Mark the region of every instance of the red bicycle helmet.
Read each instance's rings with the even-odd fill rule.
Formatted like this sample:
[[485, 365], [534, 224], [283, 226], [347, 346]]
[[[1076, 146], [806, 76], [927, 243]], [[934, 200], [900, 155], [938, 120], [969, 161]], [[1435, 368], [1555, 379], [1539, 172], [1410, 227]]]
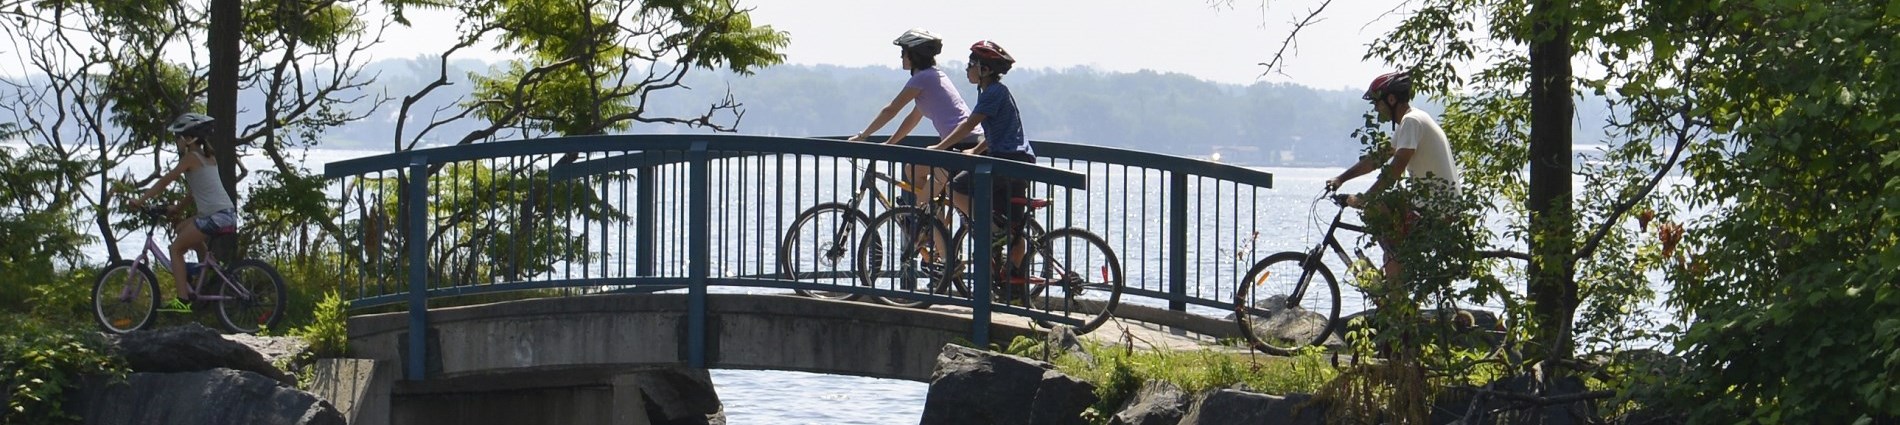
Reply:
[[1002, 74], [1007, 73], [1015, 61], [1012, 56], [1008, 54], [1006, 50], [996, 43], [986, 40], [976, 42], [970, 47], [971, 53], [970, 59], [992, 69], [995, 73]]
[[1363, 100], [1371, 100], [1382, 97], [1387, 94], [1397, 95], [1402, 101], [1409, 101], [1412, 97], [1412, 85], [1408, 71], [1395, 71], [1378, 76], [1371, 83], [1362, 97]]

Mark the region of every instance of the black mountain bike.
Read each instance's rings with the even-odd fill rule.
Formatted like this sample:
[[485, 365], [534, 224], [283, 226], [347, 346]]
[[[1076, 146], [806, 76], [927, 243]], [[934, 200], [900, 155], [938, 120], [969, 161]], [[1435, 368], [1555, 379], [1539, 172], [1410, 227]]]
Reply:
[[[1326, 192], [1321, 198], [1329, 197], [1339, 209], [1318, 243], [1308, 251], [1289, 251], [1272, 254], [1254, 264], [1235, 289], [1236, 323], [1254, 350], [1277, 355], [1294, 355], [1303, 347], [1323, 344], [1335, 331], [1340, 309], [1340, 287], [1335, 275], [1322, 261], [1329, 249], [1345, 264], [1369, 263], [1362, 250], [1355, 248], [1351, 256], [1335, 235], [1340, 229], [1367, 234], [1365, 226], [1342, 222], [1348, 195]], [[1528, 261], [1527, 254], [1498, 250], [1478, 251], [1482, 258], [1515, 258]], [[1478, 329], [1488, 339], [1503, 338], [1504, 329]], [[1495, 355], [1501, 354], [1506, 345], [1490, 341], [1487, 348]], [[1517, 303], [1506, 297], [1500, 300], [1508, 311]], [[1508, 327], [1499, 322], [1497, 328]]]
[[[857, 167], [858, 161], [854, 159], [850, 162], [863, 173], [849, 200], [821, 203], [800, 211], [777, 246], [781, 273], [790, 279], [842, 286], [860, 285], [862, 281], [852, 262], [857, 256], [851, 251], [857, 247], [862, 231], [868, 228], [871, 217], [865, 212], [868, 205], [874, 212], [906, 206], [886, 194], [879, 186], [889, 185], [900, 191], [918, 195], [922, 190], [871, 167]], [[861, 295], [845, 292], [797, 289], [796, 293], [816, 298], [838, 300], [857, 300]], [[942, 207], [932, 207], [931, 211], [942, 211]], [[942, 203], [933, 199], [932, 204]]]

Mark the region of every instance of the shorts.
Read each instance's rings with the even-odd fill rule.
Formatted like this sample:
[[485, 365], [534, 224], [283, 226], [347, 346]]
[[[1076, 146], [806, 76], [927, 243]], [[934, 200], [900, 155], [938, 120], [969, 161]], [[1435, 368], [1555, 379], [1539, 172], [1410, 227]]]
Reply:
[[193, 219], [193, 224], [203, 233], [207, 235], [222, 235], [235, 233], [237, 229], [238, 218], [233, 209], [224, 209], [202, 216]]
[[[998, 176], [993, 178], [992, 189], [993, 208], [1002, 213], [1002, 218], [1014, 222], [1019, 222], [1024, 214], [1024, 206], [1009, 204], [1010, 199], [1028, 195], [1028, 181]], [[973, 190], [973, 175], [967, 171], [959, 173], [950, 180], [950, 189], [969, 196]], [[1035, 164], [1036, 159], [1034, 155], [1021, 152], [1000, 152], [993, 151], [985, 153], [986, 156]]]

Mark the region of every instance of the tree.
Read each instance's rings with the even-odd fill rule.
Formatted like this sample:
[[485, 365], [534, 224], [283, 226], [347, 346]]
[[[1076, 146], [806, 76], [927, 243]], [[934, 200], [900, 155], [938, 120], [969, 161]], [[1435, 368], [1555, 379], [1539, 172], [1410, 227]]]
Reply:
[[[7, 94], [18, 101], [0, 107], [13, 113], [31, 144], [52, 146], [61, 158], [98, 157], [82, 178], [102, 176], [133, 156], [151, 153], [155, 170], [171, 138], [162, 128], [177, 114], [201, 110], [211, 80], [202, 56], [208, 14], [184, 2], [63, 0], [36, 2], [9, 2], [4, 9], [13, 17], [4, 29], [33, 72]], [[226, 63], [220, 49], [220, 64], [241, 64], [229, 87], [248, 87], [264, 94], [240, 117], [234, 109], [222, 111], [251, 121], [224, 118], [219, 121], [240, 129], [231, 139], [238, 143], [217, 146], [223, 167], [237, 167], [235, 145], [248, 145], [271, 157], [277, 175], [295, 175], [304, 171], [284, 159], [286, 149], [313, 145], [323, 129], [364, 116], [349, 114], [346, 106], [369, 97], [357, 90], [367, 80], [357, 73], [356, 55], [376, 41], [369, 25], [357, 20], [354, 12], [377, 3], [366, 0], [346, 1], [297, 1], [248, 4], [237, 31], [240, 57]], [[111, 179], [117, 187], [105, 184], [87, 200], [108, 249], [116, 245], [112, 210], [124, 201], [119, 196], [150, 183], [155, 175]], [[234, 188], [247, 174], [223, 169], [227, 189]], [[309, 222], [334, 229], [330, 221], [305, 218]]]
[[[1900, 274], [1900, 217], [1894, 210], [1900, 162], [1890, 130], [1900, 95], [1891, 84], [1900, 78], [1891, 49], [1900, 33], [1900, 7], [1853, 1], [1546, 2], [1437, 0], [1424, 2], [1391, 33], [1372, 43], [1372, 56], [1416, 69], [1448, 103], [1445, 121], [1459, 147], [1474, 187], [1516, 199], [1539, 190], [1536, 164], [1528, 188], [1517, 175], [1527, 147], [1532, 163], [1548, 159], [1537, 134], [1553, 120], [1539, 105], [1561, 106], [1558, 93], [1584, 88], [1604, 95], [1617, 112], [1601, 128], [1618, 140], [1578, 173], [1588, 184], [1568, 215], [1574, 231], [1536, 221], [1558, 214], [1535, 215], [1528, 227], [1545, 275], [1570, 274], [1576, 294], [1540, 292], [1539, 323], [1558, 345], [1595, 335], [1592, 345], [1607, 346], [1644, 336], [1667, 338], [1692, 367], [1645, 402], [1692, 412], [1691, 420], [1838, 423], [1900, 414], [1900, 386], [1895, 386], [1893, 364], [1900, 363], [1900, 321], [1877, 312], [1893, 311]], [[1613, 325], [1632, 320], [1627, 304], [1648, 296], [1644, 271], [1663, 271], [1685, 332], [1652, 332]], [[1537, 239], [1584, 241], [1570, 253], [1575, 270], [1548, 274], [1563, 265], [1535, 246]], [[1555, 57], [1591, 61], [1601, 74], [1566, 77]], [[1657, 191], [1678, 170], [1686, 180], [1675, 190]], [[1548, 346], [1552, 358], [1568, 353], [1562, 346]], [[1572, 302], [1581, 307], [1569, 318], [1562, 307]], [[1476, 70], [1456, 66], [1462, 62], [1478, 63]]]

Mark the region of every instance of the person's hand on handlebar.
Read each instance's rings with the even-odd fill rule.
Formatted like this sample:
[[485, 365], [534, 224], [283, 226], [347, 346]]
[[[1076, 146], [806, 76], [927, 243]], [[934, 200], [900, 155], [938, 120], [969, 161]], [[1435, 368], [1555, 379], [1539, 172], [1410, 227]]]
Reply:
[[1342, 207], [1364, 208], [1364, 200], [1360, 195], [1340, 194], [1333, 194], [1332, 198], [1335, 204]]
[[1324, 186], [1326, 193], [1331, 193], [1336, 192], [1343, 183], [1343, 181], [1337, 177], [1326, 179]]

